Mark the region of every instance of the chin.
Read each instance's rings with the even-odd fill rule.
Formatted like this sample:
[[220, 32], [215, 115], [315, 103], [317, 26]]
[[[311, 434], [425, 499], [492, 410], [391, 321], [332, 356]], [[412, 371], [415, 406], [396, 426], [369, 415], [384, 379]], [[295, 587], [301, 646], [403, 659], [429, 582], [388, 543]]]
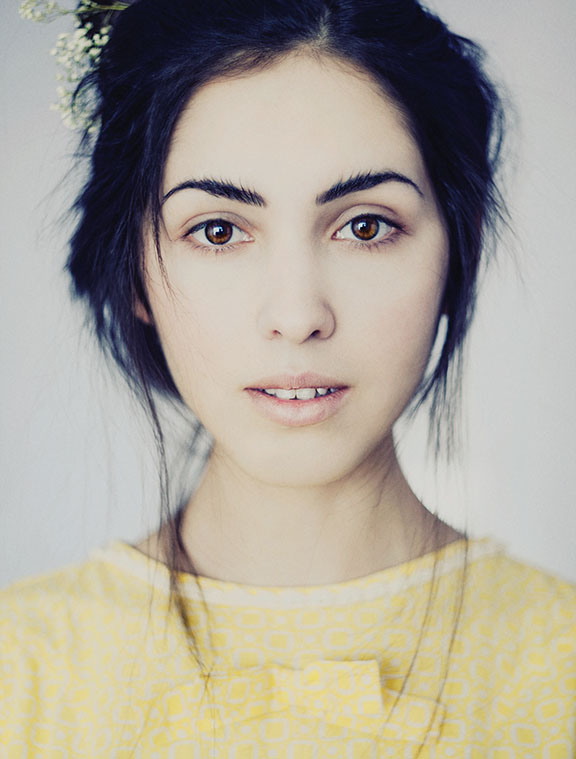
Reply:
[[320, 445], [318, 440], [307, 443], [300, 441], [282, 445], [264, 445], [255, 441], [250, 445], [244, 445], [241, 452], [227, 457], [250, 478], [272, 487], [311, 488], [325, 486], [342, 480], [363, 468], [382, 465], [387, 459], [385, 451], [390, 449], [386, 444], [391, 436], [374, 444], [366, 444], [366, 441], [336, 441], [334, 446]]

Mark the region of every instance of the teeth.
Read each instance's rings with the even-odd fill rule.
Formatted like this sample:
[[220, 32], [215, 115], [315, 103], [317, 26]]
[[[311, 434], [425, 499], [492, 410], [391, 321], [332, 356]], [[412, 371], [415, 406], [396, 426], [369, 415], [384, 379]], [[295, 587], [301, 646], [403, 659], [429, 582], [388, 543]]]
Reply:
[[323, 396], [336, 390], [336, 388], [301, 388], [295, 389], [267, 388], [263, 390], [266, 394], [274, 396], [280, 399], [289, 400], [295, 399], [304, 400], [310, 400], [316, 397]]
[[316, 397], [316, 389], [312, 388], [300, 388], [296, 390], [296, 398], [302, 400], [309, 400]]
[[296, 390], [291, 390], [277, 389], [274, 394], [281, 399], [294, 399], [296, 396]]

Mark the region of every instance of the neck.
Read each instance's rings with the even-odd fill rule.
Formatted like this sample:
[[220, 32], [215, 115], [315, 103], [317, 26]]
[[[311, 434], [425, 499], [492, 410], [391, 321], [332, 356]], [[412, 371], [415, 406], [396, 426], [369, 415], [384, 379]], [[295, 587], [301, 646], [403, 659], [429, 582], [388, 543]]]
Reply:
[[[197, 575], [250, 585], [289, 586], [326, 584], [342, 582], [403, 563], [454, 540], [458, 535], [427, 511], [409, 487], [391, 445], [386, 456], [341, 480], [311, 487], [276, 486], [253, 479], [216, 452], [208, 464], [201, 484], [185, 511], [181, 527], [182, 539]], [[164, 553], [156, 548], [163, 541], [153, 540], [140, 545], [141, 550], [162, 559]]]

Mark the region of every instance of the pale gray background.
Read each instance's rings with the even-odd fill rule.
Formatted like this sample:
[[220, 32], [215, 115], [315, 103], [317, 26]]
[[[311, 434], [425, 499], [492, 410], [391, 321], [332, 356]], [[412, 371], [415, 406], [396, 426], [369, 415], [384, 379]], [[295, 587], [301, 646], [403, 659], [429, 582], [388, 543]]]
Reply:
[[[461, 467], [435, 477], [432, 467], [423, 467], [418, 426], [401, 444], [417, 491], [444, 515], [477, 535], [491, 534], [506, 544], [513, 554], [563, 576], [576, 580], [576, 442], [576, 366], [574, 344], [576, 276], [576, 87], [576, 5], [573, 0], [434, 0], [433, 5], [458, 31], [482, 41], [490, 52], [491, 68], [512, 94], [518, 114], [509, 184], [515, 234], [500, 247], [499, 258], [485, 284], [472, 337], [467, 387], [468, 443]], [[57, 189], [69, 167], [74, 140], [49, 108], [55, 97], [55, 63], [48, 53], [66, 22], [38, 25], [18, 19], [16, 0], [5, 0], [0, 11], [0, 55], [3, 103], [0, 120], [2, 158], [0, 339], [1, 343], [0, 412], [2, 504], [0, 510], [0, 583], [81, 559], [93, 547], [117, 537], [133, 540], [152, 528], [156, 514], [153, 464], [146, 429], [134, 408], [106, 376], [80, 332], [81, 313], [70, 305], [62, 266], [65, 256], [66, 226], [56, 222], [73, 195], [74, 180]]]

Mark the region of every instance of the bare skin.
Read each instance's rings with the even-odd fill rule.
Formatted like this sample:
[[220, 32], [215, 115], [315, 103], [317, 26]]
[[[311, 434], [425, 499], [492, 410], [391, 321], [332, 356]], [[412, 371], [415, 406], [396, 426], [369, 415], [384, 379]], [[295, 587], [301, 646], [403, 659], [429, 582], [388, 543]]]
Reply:
[[[419, 150], [397, 107], [365, 74], [332, 59], [296, 54], [263, 71], [206, 85], [192, 99], [178, 125], [168, 157], [164, 181], [165, 199], [161, 235], [163, 270], [151, 244], [147, 250], [145, 275], [151, 313], [139, 306], [138, 317], [156, 326], [173, 377], [183, 398], [214, 437], [214, 450], [200, 485], [187, 507], [182, 524], [182, 540], [198, 575], [251, 585], [299, 586], [342, 582], [400, 564], [459, 539], [460, 534], [430, 514], [412, 491], [401, 470], [394, 446], [393, 427], [421, 381], [435, 336], [447, 274], [448, 244], [445, 227]], [[336, 378], [348, 388], [347, 399], [333, 416], [317, 423], [288, 427], [261, 414], [247, 391], [263, 377], [310, 372]], [[253, 204], [183, 184], [210, 177], [257, 193], [265, 203]], [[381, 172], [389, 179], [318, 203], [326, 189], [353, 177]], [[139, 543], [142, 552], [166, 563], [165, 530]], [[208, 239], [206, 224], [222, 219], [234, 235], [223, 243]], [[368, 219], [376, 231], [369, 241], [356, 236], [357, 219]]]
[[[186, 510], [182, 527], [184, 543], [195, 572], [201, 576], [249, 585], [300, 586], [336, 583], [364, 576], [406, 562], [447, 545], [464, 536], [429, 512], [412, 492], [400, 469], [396, 466], [397, 483], [392, 485], [392, 475], [387, 478], [385, 486], [395, 491], [384, 493], [375, 508], [369, 505], [370, 498], [352, 505], [337, 497], [327, 517], [320, 500], [311, 520], [311, 500], [300, 500], [297, 513], [289, 494], [271, 493], [275, 508], [262, 513], [251, 499], [236, 498], [235, 508], [243, 510], [242, 519], [226, 518], [214, 508], [214, 487], [221, 492], [208, 478]], [[168, 565], [169, 546], [167, 530], [166, 526], [136, 545], [141, 552]], [[187, 564], [182, 560], [179, 569], [186, 570]]]

